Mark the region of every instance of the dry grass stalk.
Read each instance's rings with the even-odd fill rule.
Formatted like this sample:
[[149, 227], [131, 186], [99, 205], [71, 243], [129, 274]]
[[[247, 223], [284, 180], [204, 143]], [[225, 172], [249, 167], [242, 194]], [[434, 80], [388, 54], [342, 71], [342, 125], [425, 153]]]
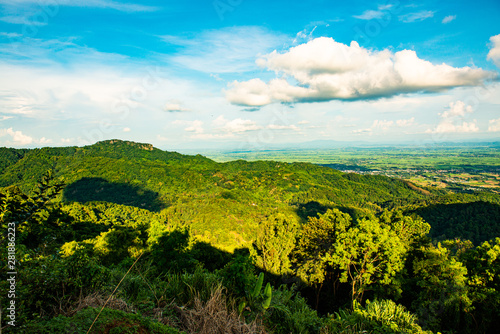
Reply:
[[218, 287], [212, 292], [209, 300], [204, 303], [199, 297], [195, 297], [193, 301], [193, 305], [191, 309], [181, 308], [177, 308], [185, 331], [189, 333], [210, 334], [266, 334], [262, 325], [256, 321], [248, 324], [243, 321], [238, 315], [237, 311], [232, 307], [228, 306], [226, 297], [223, 292], [224, 288]]
[[[74, 314], [87, 307], [100, 308], [105, 304], [108, 297], [103, 296], [96, 292], [95, 292], [79, 300], [77, 305], [68, 312], [70, 315]], [[119, 298], [112, 296], [109, 300], [106, 305], [107, 308], [112, 309], [119, 310], [127, 312], [134, 312], [134, 309], [128, 305], [125, 301]]]

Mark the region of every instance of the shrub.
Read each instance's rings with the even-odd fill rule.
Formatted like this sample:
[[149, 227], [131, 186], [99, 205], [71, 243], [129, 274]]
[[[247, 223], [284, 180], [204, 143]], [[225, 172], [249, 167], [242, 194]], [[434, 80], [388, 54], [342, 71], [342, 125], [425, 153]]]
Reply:
[[378, 333], [382, 334], [391, 333], [410, 333], [414, 334], [427, 333], [418, 325], [416, 316], [407, 311], [402, 305], [397, 304], [391, 300], [383, 300], [371, 302], [367, 301], [364, 308], [355, 303], [354, 310], [350, 311], [341, 310], [328, 320], [325, 333], [335, 333], [355, 328], [373, 333]]
[[317, 333], [322, 325], [322, 322], [316, 311], [310, 308], [305, 299], [293, 291], [283, 285], [278, 289], [274, 291], [270, 307], [264, 315], [264, 321], [266, 328], [270, 329], [273, 333], [295, 333], [299, 334], [312, 333]]
[[34, 257], [26, 256], [20, 265], [18, 289], [21, 313], [28, 316], [29, 318], [51, 316], [61, 314], [65, 314], [82, 295], [86, 295], [92, 292], [105, 289], [110, 277], [110, 273], [108, 269], [98, 264], [91, 258], [80, 252], [77, 252], [67, 258], [49, 257]]
[[80, 311], [71, 317], [61, 316], [37, 323], [32, 323], [17, 329], [16, 333], [28, 333], [47, 334], [58, 333], [65, 334], [86, 333], [92, 325], [91, 333], [107, 333], [111, 334], [118, 333], [128, 333], [173, 334], [181, 334], [178, 330], [151, 320], [136, 314], [127, 313], [122, 311], [109, 309], [105, 308], [93, 326], [92, 323], [101, 309], [89, 308]]

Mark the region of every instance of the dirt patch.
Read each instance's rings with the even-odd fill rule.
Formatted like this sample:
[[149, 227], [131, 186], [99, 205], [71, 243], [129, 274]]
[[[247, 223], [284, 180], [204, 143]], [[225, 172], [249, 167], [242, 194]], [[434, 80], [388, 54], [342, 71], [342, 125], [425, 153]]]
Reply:
[[417, 191], [425, 195], [430, 195], [432, 194], [428, 191], [416, 186], [416, 185], [408, 181], [405, 181], [408, 186], [413, 190]]

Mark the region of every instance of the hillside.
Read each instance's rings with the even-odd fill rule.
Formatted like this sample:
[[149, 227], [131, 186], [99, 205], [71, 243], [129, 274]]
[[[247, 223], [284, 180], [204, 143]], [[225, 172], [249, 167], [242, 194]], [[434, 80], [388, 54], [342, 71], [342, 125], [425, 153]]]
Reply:
[[159, 150], [151, 145], [117, 140], [109, 140], [83, 147], [47, 148], [28, 150], [2, 149], [0, 166], [5, 166], [0, 178], [0, 186], [17, 186], [23, 191], [29, 193], [36, 183], [47, 170], [53, 170], [56, 179], [67, 185], [59, 200], [66, 202], [81, 202], [100, 201], [136, 207], [162, 213], [171, 221], [190, 225], [195, 234], [205, 235], [211, 243], [230, 249], [247, 244], [252, 240], [260, 220], [274, 212], [280, 212], [296, 219], [304, 219], [324, 212], [329, 208], [339, 208], [345, 211], [362, 215], [369, 211], [379, 211], [383, 202], [398, 198], [418, 200], [431, 195], [405, 182], [381, 176], [363, 176], [355, 174], [345, 174], [333, 169], [306, 163], [286, 163], [267, 161], [246, 162], [241, 160], [224, 163], [218, 163], [201, 156], [191, 156]]
[[315, 164], [239, 160], [220, 164], [202, 156], [192, 156], [159, 150], [148, 144], [110, 140], [84, 147], [25, 149], [0, 149], [0, 221], [3, 231], [2, 259], [16, 257], [16, 262], [1, 260], [0, 289], [9, 290], [8, 271], [17, 269], [16, 295], [20, 333], [85, 333], [92, 325], [92, 319], [103, 306], [107, 306], [92, 333], [136, 330], [142, 333], [199, 333], [205, 325], [208, 333], [350, 333], [350, 329], [387, 333], [429, 333], [434, 332], [493, 333], [500, 318], [495, 310], [500, 300], [500, 237], [500, 197], [492, 193], [454, 194], [383, 176], [346, 173]]

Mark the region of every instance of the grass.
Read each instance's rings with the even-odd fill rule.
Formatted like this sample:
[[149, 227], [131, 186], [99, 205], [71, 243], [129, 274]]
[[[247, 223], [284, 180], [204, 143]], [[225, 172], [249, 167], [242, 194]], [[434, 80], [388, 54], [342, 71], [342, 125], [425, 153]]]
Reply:
[[[92, 328], [90, 333], [99, 334], [182, 334], [179, 330], [173, 328], [137, 314], [128, 313], [120, 310], [116, 310], [105, 308]], [[24, 333], [51, 334], [55, 333], [68, 334], [72, 334], [87, 333], [91, 325], [93, 320], [99, 312], [99, 309], [89, 307], [79, 311], [70, 317], [60, 315], [47, 321], [29, 324], [23, 328], [19, 328], [15, 333]]]

